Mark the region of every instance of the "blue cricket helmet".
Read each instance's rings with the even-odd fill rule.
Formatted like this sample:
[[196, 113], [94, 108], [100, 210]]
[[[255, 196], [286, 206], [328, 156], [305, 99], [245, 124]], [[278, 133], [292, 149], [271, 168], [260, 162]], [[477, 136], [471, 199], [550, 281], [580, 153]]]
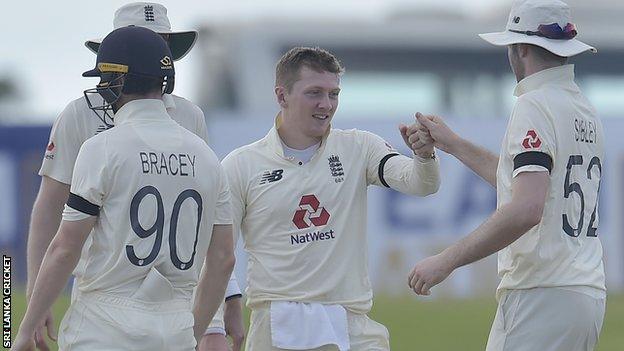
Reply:
[[171, 51], [166, 41], [158, 34], [144, 27], [130, 26], [114, 30], [103, 39], [98, 51], [95, 68], [83, 73], [83, 77], [99, 77], [103, 73], [117, 73], [153, 77], [174, 77], [175, 73]]
[[147, 28], [135, 26], [129, 26], [116, 29], [110, 33], [103, 39], [98, 51], [95, 68], [83, 73], [83, 77], [100, 77], [100, 81], [95, 88], [85, 90], [84, 94], [89, 107], [104, 124], [108, 128], [112, 127], [114, 123], [113, 115], [116, 110], [115, 104], [123, 93], [132, 94], [138, 85], [139, 78], [150, 79], [162, 84], [162, 93], [170, 94], [173, 90], [175, 73], [172, 55], [168, 44], [160, 35]]

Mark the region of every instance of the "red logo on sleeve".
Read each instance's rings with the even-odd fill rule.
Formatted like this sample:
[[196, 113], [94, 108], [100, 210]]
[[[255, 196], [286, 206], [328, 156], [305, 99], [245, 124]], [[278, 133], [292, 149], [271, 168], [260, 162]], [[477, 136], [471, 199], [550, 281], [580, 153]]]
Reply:
[[50, 152], [54, 150], [55, 146], [55, 145], [53, 141], [51, 141], [48, 145], [46, 149], [46, 150]]
[[522, 143], [522, 146], [526, 149], [536, 149], [540, 147], [542, 142], [541, 141], [537, 134], [534, 130], [529, 130], [526, 135]]

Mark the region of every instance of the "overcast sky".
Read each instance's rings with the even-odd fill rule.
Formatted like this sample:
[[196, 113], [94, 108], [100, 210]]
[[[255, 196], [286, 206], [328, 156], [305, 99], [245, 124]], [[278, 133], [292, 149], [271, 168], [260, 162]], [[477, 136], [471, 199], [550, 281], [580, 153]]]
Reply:
[[[72, 0], [62, 1], [29, 1], [9, 0], [3, 4], [0, 26], [3, 38], [0, 47], [0, 77], [10, 77], [17, 81], [19, 90], [24, 100], [24, 112], [43, 123], [50, 123], [68, 102], [80, 96], [83, 90], [96, 84], [97, 78], [81, 78], [81, 73], [95, 65], [95, 56], [83, 46], [85, 40], [104, 36], [111, 30], [114, 11], [120, 6], [129, 2], [117, 0], [97, 1]], [[402, 4], [432, 7], [448, 7], [475, 14], [487, 7], [507, 0], [426, 0], [409, 1], [389, 0], [321, 0], [313, 1], [285, 0], [281, 1], [239, 0], [179, 0], [160, 2], [166, 6], [174, 30], [195, 29], [199, 24], [211, 21], [239, 21], [261, 17], [285, 17], [339, 19], [347, 17], [369, 18], [373, 19]], [[176, 94], [194, 100], [196, 87], [194, 77], [198, 51], [192, 52], [176, 66]]]

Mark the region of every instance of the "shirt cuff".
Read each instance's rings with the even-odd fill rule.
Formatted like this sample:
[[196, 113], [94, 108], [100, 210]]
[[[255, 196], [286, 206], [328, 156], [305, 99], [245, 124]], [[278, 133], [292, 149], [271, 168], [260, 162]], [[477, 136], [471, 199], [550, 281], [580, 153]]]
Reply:
[[225, 294], [225, 298], [226, 302], [229, 299], [238, 297], [242, 297], [242, 294], [236, 278], [234, 274], [233, 272], [228, 283]]
[[419, 162], [420, 163], [426, 163], [435, 162], [437, 159], [437, 155], [433, 152], [430, 157], [422, 157], [415, 153], [413, 158], [414, 160]]

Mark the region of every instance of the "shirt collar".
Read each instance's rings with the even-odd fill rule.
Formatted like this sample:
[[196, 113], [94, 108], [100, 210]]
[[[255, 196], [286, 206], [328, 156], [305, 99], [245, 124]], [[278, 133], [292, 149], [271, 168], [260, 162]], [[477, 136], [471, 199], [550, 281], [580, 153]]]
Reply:
[[[269, 132], [266, 137], [268, 145], [271, 149], [281, 157], [285, 157], [283, 150], [282, 141], [279, 135], [278, 130], [282, 123], [282, 119], [281, 112], [276, 115], [274, 122], [274, 125]], [[324, 148], [325, 142], [329, 135], [331, 130], [331, 124], [327, 131], [324, 135], [321, 141], [321, 145], [317, 151], [317, 153]]]
[[538, 89], [547, 84], [573, 82], [574, 78], [574, 64], [567, 64], [564, 65], [547, 69], [537, 72], [521, 80], [516, 86], [514, 92], [514, 96], [518, 97], [524, 94]]
[[119, 125], [130, 119], [135, 120], [139, 119], [146, 120], [153, 120], [170, 119], [170, 118], [165, 108], [164, 102], [159, 99], [140, 99], [136, 100], [133, 100], [123, 105], [114, 115], [115, 125]]

